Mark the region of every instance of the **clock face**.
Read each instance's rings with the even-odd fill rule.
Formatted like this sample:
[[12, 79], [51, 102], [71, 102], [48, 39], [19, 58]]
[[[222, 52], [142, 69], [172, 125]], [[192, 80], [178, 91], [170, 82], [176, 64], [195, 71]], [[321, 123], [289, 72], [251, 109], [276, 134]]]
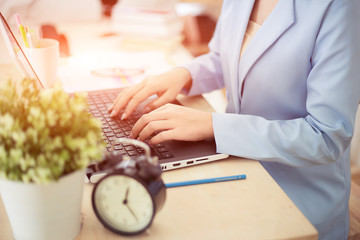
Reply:
[[154, 205], [150, 194], [148, 191], [140, 182], [133, 178], [125, 175], [112, 175], [102, 180], [97, 186], [94, 194], [93, 203], [95, 206], [95, 212], [101, 220], [113, 230], [121, 233], [128, 234], [137, 233], [147, 228], [151, 222], [154, 215]]

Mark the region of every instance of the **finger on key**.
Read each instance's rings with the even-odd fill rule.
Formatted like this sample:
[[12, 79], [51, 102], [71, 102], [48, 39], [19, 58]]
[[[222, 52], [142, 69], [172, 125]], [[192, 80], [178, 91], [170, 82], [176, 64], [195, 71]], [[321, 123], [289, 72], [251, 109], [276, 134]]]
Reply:
[[108, 109], [108, 113], [111, 113], [114, 108], [114, 107], [116, 103], [119, 99], [121, 96], [123, 92], [123, 91], [119, 93], [116, 98], [113, 102]]
[[136, 108], [139, 104], [154, 94], [154, 91], [149, 91], [149, 90], [145, 88], [141, 90], [136, 94], [133, 97], [128, 103], [125, 109], [125, 111], [121, 119], [125, 119], [129, 116], [131, 115], [131, 114]]
[[164, 93], [164, 94], [150, 102], [145, 106], [145, 111], [146, 113], [158, 108], [168, 103], [172, 102], [177, 98], [172, 96], [174, 95], [169, 91], [168, 91]]
[[134, 86], [123, 90], [123, 92], [119, 94], [119, 96], [115, 103], [114, 101], [114, 106], [110, 115], [113, 116], [114, 116], [118, 115], [121, 110], [125, 107], [133, 96], [143, 87], [141, 83], [139, 84]]
[[112, 111], [112, 112], [109, 114], [113, 117], [118, 115], [121, 110], [125, 107], [130, 98], [129, 96], [121, 96], [117, 102], [116, 102]]
[[158, 132], [170, 129], [171, 127], [170, 122], [165, 120], [155, 120], [157, 121], [152, 121], [147, 124], [140, 132], [138, 135], [138, 140], [143, 141], [144, 141], [150, 137]]
[[166, 120], [166, 116], [160, 113], [153, 114], [155, 113], [145, 114], [135, 123], [135, 124], [132, 129], [131, 134], [132, 138], [136, 138], [140, 135], [139, 134], [144, 128], [147, 125], [151, 122], [153, 121]]
[[[124, 100], [124, 96], [128, 95], [130, 96], [129, 99], [130, 99], [132, 95], [133, 95], [143, 87], [145, 83], [143, 82], [145, 81], [141, 82], [140, 83], [130, 87], [126, 88], [120, 92], [111, 106], [108, 110], [109, 114], [111, 111], [112, 113], [115, 108], [117, 104], [123, 97]], [[128, 101], [127, 99], [126, 103]], [[119, 112], [121, 110], [120, 108]]]
[[161, 132], [157, 134], [152, 138], [150, 139], [149, 144], [151, 145], [155, 145], [162, 142], [170, 140], [181, 140], [178, 138], [179, 134], [173, 129], [169, 129]]

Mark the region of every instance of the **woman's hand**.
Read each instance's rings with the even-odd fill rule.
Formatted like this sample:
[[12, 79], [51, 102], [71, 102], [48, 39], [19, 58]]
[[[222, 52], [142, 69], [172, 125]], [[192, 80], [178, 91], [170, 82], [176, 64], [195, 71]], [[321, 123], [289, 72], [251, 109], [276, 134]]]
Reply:
[[149, 112], [167, 103], [174, 101], [177, 96], [183, 88], [190, 88], [191, 84], [191, 76], [187, 69], [183, 68], [176, 68], [165, 73], [157, 76], [151, 77], [146, 78], [140, 83], [131, 87], [127, 88], [120, 92], [113, 104], [109, 108], [108, 110], [111, 114], [111, 116], [116, 116], [121, 110], [125, 108], [124, 114], [122, 115], [121, 119], [125, 119], [135, 110], [138, 105], [152, 95], [157, 94], [159, 98], [156, 98], [145, 106], [145, 112]]
[[212, 113], [201, 111], [173, 104], [167, 104], [149, 113], [142, 116], [133, 127], [130, 137], [137, 138], [142, 142], [151, 136], [149, 143], [154, 145], [161, 142], [171, 140], [198, 141], [214, 137], [212, 119]]

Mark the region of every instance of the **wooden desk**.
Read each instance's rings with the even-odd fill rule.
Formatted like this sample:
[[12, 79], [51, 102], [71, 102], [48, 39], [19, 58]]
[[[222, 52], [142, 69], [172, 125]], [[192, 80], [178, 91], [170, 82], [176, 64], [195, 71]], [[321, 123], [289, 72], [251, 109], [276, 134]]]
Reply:
[[[102, 226], [93, 212], [90, 198], [93, 186], [85, 184], [83, 200], [83, 227], [77, 240], [116, 239], [229, 239], [317, 239], [317, 232], [293, 203], [258, 162], [230, 156], [228, 159], [196, 166], [166, 172], [162, 173], [164, 182], [170, 182], [194, 179], [242, 174], [248, 175], [246, 180], [197, 185], [168, 189], [164, 207], [155, 218], [150, 230], [134, 238], [118, 236]], [[11, 231], [5, 211], [0, 199], [0, 239], [11, 239]]]
[[[316, 239], [317, 232], [258, 162], [234, 157], [230, 157], [229, 159], [168, 172], [164, 172], [163, 176], [164, 182], [180, 181], [184, 180], [232, 175], [243, 173], [247, 174], [246, 180], [200, 185], [168, 189], [166, 202], [163, 208], [156, 217], [149, 232], [140, 235], [138, 239]], [[83, 230], [78, 239], [119, 239], [119, 237], [105, 229], [99, 223], [91, 209], [90, 195], [92, 187], [86, 185], [83, 204], [84, 214], [84, 221]]]

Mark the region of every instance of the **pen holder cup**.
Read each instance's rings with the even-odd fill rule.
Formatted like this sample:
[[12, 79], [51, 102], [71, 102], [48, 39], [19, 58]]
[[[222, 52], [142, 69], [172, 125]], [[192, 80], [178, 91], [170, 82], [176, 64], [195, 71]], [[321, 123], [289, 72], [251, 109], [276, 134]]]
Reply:
[[83, 194], [84, 180], [85, 170], [79, 170], [63, 177], [56, 181], [46, 184], [26, 183], [0, 179], [1, 198], [3, 202], [13, 231], [14, 239], [19, 240], [64, 240], [75, 239], [81, 229], [82, 216], [81, 213], [81, 206]]
[[42, 38], [37, 42], [37, 46], [29, 47], [25, 47], [24, 50], [26, 56], [34, 70], [39, 79], [42, 83], [45, 88], [52, 88], [57, 80], [57, 75], [59, 56], [59, 41], [52, 39]]

